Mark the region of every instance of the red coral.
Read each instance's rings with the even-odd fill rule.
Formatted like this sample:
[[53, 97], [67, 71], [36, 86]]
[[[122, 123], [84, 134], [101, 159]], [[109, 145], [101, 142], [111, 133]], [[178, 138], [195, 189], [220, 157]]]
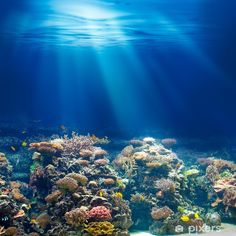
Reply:
[[93, 207], [88, 213], [88, 218], [90, 218], [98, 220], [103, 220], [105, 221], [110, 220], [112, 219], [111, 215], [111, 211], [105, 207], [103, 206], [96, 206], [98, 207]]

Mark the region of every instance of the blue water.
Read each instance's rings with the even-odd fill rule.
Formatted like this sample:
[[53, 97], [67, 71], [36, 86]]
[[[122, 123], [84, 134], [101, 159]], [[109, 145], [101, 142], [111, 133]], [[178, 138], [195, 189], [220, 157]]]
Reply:
[[126, 134], [130, 132], [137, 134], [160, 132], [188, 137], [225, 137], [235, 134], [236, 128], [235, 122], [236, 116], [235, 102], [236, 86], [235, 58], [236, 48], [235, 43], [236, 31], [235, 10], [236, 4], [234, 0], [225, 1], [221, 0], [138, 0], [114, 1], [96, 0], [34, 0], [2, 0], [0, 4], [0, 86], [1, 90], [0, 115], [2, 122], [11, 123], [19, 127], [25, 126], [35, 121], [40, 121], [41, 125], [49, 127], [63, 125], [87, 132], [96, 132]]

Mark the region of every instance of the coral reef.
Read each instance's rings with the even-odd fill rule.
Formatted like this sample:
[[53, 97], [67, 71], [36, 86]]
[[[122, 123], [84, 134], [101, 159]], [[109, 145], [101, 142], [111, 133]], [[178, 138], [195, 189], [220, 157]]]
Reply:
[[[33, 236], [45, 235], [56, 236], [78, 235], [82, 236], [101, 235], [128, 236], [130, 228], [144, 230], [149, 229], [152, 234], [177, 234], [176, 227], [182, 227], [181, 233], [186, 233], [191, 226], [196, 232], [200, 232], [204, 225], [211, 227], [220, 227], [222, 220], [236, 220], [236, 166], [233, 162], [214, 157], [204, 158], [184, 162], [173, 150], [177, 142], [176, 139], [169, 138], [160, 140], [149, 137], [131, 140], [127, 146], [112, 160], [113, 155], [99, 146], [109, 143], [107, 138], [98, 138], [94, 135], [79, 135], [73, 131], [71, 136], [44, 138], [29, 144], [29, 150], [23, 145], [27, 154], [28, 162], [27, 182], [16, 181], [12, 176], [12, 170], [11, 161], [6, 154], [0, 153], [0, 235]], [[17, 153], [13, 154], [19, 158]]]

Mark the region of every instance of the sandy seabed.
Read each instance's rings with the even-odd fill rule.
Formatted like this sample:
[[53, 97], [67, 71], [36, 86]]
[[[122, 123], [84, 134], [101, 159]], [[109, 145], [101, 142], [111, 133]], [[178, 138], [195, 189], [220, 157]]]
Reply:
[[[222, 224], [222, 228], [220, 232], [212, 232], [197, 234], [199, 233], [187, 234], [178, 234], [178, 236], [185, 235], [183, 236], [190, 235], [194, 235], [215, 236], [219, 235], [219, 236], [223, 235], [224, 236], [236, 236], [236, 225], [234, 224]], [[153, 236], [153, 235], [147, 232], [135, 232], [130, 234], [132, 235], [130, 236]]]

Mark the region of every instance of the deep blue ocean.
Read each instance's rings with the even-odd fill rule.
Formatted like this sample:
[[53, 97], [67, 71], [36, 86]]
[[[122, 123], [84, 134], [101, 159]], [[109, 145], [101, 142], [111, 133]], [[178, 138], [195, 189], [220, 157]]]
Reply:
[[188, 137], [223, 137], [234, 136], [236, 131], [236, 111], [235, 107], [236, 83], [236, 59], [236, 19], [235, 12], [236, 4], [234, 0], [225, 1], [221, 0], [112, 0], [42, 0], [38, 1], [26, 0], [2, 0], [0, 4], [0, 118], [3, 123], [11, 123], [20, 128], [34, 122], [38, 125], [52, 127], [62, 125], [75, 128], [84, 132], [98, 132], [108, 135], [125, 135], [129, 133], [140, 135], [152, 132], [166, 132], [170, 134]]

